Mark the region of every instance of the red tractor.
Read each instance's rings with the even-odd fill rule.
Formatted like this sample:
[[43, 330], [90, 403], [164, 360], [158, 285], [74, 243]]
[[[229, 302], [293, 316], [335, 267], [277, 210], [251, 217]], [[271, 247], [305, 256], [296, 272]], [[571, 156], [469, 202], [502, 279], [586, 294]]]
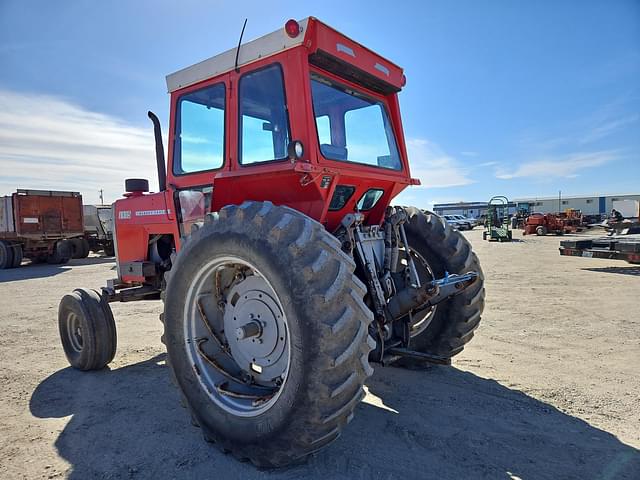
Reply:
[[374, 372], [369, 363], [411, 365], [427, 361], [446, 364], [472, 339], [484, 306], [483, 277], [478, 260], [466, 239], [439, 217], [416, 208], [390, 206], [392, 199], [408, 186], [420, 183], [411, 178], [397, 96], [406, 82], [401, 68], [312, 17], [301, 21], [288, 20], [284, 28], [166, 77], [171, 98], [170, 125], [166, 171], [159, 120], [149, 112], [154, 125], [160, 191], [149, 194], [147, 180], [126, 180], [126, 196], [113, 204], [118, 276], [99, 291], [79, 288], [62, 299], [59, 309], [59, 325], [64, 350], [71, 365], [82, 370], [101, 369], [115, 357], [116, 333], [109, 302], [160, 299], [164, 302], [163, 322], [168, 366], [194, 421], [201, 426], [205, 439], [261, 467], [283, 466], [334, 442], [364, 396], [363, 383]]

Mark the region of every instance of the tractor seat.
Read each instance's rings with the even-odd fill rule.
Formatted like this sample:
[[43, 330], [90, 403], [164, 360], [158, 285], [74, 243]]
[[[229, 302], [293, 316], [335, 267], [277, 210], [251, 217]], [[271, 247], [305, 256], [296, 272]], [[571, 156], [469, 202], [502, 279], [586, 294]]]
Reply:
[[332, 159], [345, 161], [348, 160], [348, 152], [346, 147], [342, 147], [329, 144], [321, 144], [320, 147], [322, 154], [326, 157]]

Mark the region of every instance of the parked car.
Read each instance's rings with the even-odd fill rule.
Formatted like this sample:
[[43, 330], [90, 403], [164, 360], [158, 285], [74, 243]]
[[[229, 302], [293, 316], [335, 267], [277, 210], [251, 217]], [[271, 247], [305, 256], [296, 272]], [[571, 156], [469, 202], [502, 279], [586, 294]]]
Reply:
[[466, 217], [463, 215], [452, 215], [455, 217], [463, 224], [468, 225], [468, 228], [465, 228], [470, 230], [473, 229], [476, 225], [476, 220], [471, 218]]
[[472, 228], [470, 223], [468, 221], [460, 220], [457, 215], [443, 215], [443, 217], [450, 225], [459, 230], [468, 230]]

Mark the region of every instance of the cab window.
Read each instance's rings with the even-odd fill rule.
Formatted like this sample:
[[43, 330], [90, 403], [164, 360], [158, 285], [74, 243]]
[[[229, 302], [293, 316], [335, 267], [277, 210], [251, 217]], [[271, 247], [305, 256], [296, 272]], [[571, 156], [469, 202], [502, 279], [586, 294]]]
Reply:
[[272, 65], [263, 69], [248, 73], [241, 77], [239, 85], [239, 160], [242, 165], [285, 159], [290, 138], [289, 131], [289, 123], [286, 105], [282, 71], [279, 65]]
[[187, 94], [181, 97], [178, 102], [173, 167], [174, 174], [179, 175], [221, 168], [224, 161], [224, 130], [225, 108], [225, 84], [217, 84]]
[[386, 109], [383, 103], [355, 90], [348, 88], [312, 73], [311, 82], [313, 105], [321, 154], [327, 159], [370, 165], [400, 171], [402, 167], [392, 126]]

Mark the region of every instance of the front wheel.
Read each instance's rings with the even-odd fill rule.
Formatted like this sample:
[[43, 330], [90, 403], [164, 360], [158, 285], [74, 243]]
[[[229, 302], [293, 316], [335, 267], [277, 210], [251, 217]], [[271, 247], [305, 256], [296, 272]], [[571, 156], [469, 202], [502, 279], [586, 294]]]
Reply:
[[177, 256], [166, 278], [164, 321], [169, 364], [194, 419], [201, 427], [206, 439], [217, 443], [222, 449], [264, 468], [289, 464], [331, 443], [351, 419], [355, 408], [364, 395], [362, 384], [372, 372], [367, 355], [374, 345], [367, 328], [374, 317], [363, 301], [365, 287], [354, 275], [355, 262], [341, 251], [339, 242], [318, 223], [297, 211], [260, 202], [247, 202], [240, 206], [227, 206], [193, 233]]
[[96, 370], [104, 368], [114, 358], [116, 350], [116, 325], [109, 305], [95, 290], [83, 289], [76, 289], [70, 294], [64, 296], [59, 304], [58, 317], [59, 331], [64, 351], [71, 366], [80, 370]]
[[[463, 292], [444, 301], [431, 308], [413, 315], [411, 330], [410, 349], [450, 358], [462, 351], [464, 347], [472, 338], [479, 324], [484, 306], [483, 274], [477, 257], [466, 238], [435, 214], [425, 213], [409, 206], [406, 210], [409, 218], [405, 226], [410, 250], [422, 282], [427, 282], [435, 278], [442, 278], [447, 274], [460, 274], [472, 271], [478, 272], [479, 276], [475, 283], [467, 288]], [[416, 364], [412, 359], [402, 359], [403, 364]]]

